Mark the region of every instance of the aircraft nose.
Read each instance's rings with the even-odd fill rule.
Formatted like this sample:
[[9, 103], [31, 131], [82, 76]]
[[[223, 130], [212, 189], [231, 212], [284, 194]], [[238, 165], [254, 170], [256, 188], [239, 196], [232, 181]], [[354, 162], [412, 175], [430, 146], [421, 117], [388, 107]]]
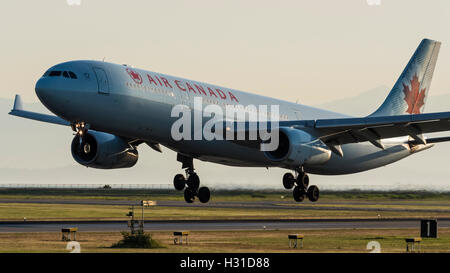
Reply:
[[44, 97], [45, 97], [47, 92], [46, 91], [47, 87], [45, 83], [43, 82], [46, 81], [42, 78], [41, 78], [36, 82], [35, 89], [36, 94], [41, 101], [42, 101]]
[[41, 101], [44, 102], [45, 100], [49, 95], [49, 87], [48, 80], [44, 78], [41, 78], [36, 82], [35, 89], [36, 94]]
[[41, 77], [36, 83], [35, 88], [35, 92], [39, 99], [48, 109], [52, 111], [59, 99], [56, 91], [56, 87], [53, 82], [52, 84], [52, 79], [47, 77]]

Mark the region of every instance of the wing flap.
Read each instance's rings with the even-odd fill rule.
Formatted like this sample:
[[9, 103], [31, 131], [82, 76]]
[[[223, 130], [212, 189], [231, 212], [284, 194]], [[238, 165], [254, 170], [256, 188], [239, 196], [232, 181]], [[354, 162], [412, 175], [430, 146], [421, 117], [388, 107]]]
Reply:
[[431, 138], [427, 138], [427, 143], [437, 143], [450, 141], [450, 137], [446, 136], [448, 137], [439, 137]]
[[321, 133], [319, 138], [326, 142], [332, 142], [336, 144], [343, 144], [367, 141], [375, 142], [380, 139], [391, 138], [409, 135], [420, 142], [420, 135], [424, 133], [432, 133], [450, 130], [450, 112], [442, 112], [438, 113], [434, 113], [410, 115], [374, 117], [337, 119], [316, 120], [314, 129]]
[[[450, 112], [440, 112], [436, 113], [419, 114], [411, 115], [385, 116], [356, 118], [305, 120], [279, 121], [278, 125], [269, 122], [265, 128], [272, 130], [278, 127], [290, 127], [306, 131], [320, 139], [326, 144], [331, 147], [338, 147], [339, 145], [369, 141], [374, 145], [383, 149], [382, 139], [392, 138], [406, 136], [411, 136], [417, 143], [424, 144], [428, 142], [423, 138], [422, 134], [446, 131], [450, 131]], [[234, 136], [231, 141], [244, 146], [256, 148], [261, 141], [259, 138], [256, 140], [249, 140], [248, 136], [251, 131], [258, 126], [251, 122], [227, 122], [222, 125], [226, 128], [233, 128]], [[245, 140], [236, 140], [237, 132], [245, 130]], [[226, 132], [223, 135], [225, 139]]]

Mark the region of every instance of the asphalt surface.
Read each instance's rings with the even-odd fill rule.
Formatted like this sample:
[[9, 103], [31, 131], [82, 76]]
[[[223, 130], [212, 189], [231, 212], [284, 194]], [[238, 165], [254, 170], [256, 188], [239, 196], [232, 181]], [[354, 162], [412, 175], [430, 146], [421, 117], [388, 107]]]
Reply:
[[[186, 230], [197, 231], [208, 230], [212, 231], [229, 230], [295, 230], [318, 229], [385, 229], [420, 228], [420, 220], [416, 219], [385, 219], [363, 220], [354, 219], [350, 220], [329, 220], [251, 220], [205, 221], [201, 220], [193, 221], [145, 221], [145, 230], [159, 231], [167, 231]], [[126, 221], [67, 221], [41, 222], [12, 222], [0, 222], [0, 232], [60, 232], [61, 228], [72, 227], [78, 227], [78, 232], [97, 232], [101, 231], [108, 232], [128, 230]], [[450, 218], [444, 219], [438, 219], [438, 228], [450, 228]]]

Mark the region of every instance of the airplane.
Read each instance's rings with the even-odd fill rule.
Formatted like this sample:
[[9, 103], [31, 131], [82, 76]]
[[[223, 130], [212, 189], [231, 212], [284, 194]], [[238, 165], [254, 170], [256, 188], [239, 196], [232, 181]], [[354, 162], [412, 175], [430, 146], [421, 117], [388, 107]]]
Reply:
[[[309, 184], [308, 174], [333, 175], [357, 173], [387, 165], [429, 148], [440, 142], [449, 141], [450, 137], [427, 137], [423, 134], [450, 130], [450, 112], [423, 113], [441, 43], [428, 39], [423, 39], [381, 106], [368, 116], [354, 117], [309, 106], [200, 82], [135, 68], [128, 65], [89, 60], [78, 60], [61, 63], [49, 68], [36, 83], [35, 90], [37, 97], [54, 115], [31, 112], [23, 109], [20, 95], [16, 95], [13, 108], [9, 114], [29, 119], [71, 127], [76, 133], [71, 144], [71, 152], [75, 161], [87, 167], [103, 169], [129, 168], [135, 165], [138, 159], [138, 146], [144, 143], [160, 153], [162, 145], [174, 151], [186, 174], [176, 174], [173, 180], [175, 190], [184, 191], [184, 200], [190, 204], [197, 198], [202, 203], [208, 203], [211, 195], [208, 187], [200, 187], [200, 179], [194, 168], [193, 159], [232, 166], [249, 167], [277, 167], [289, 170], [282, 178], [284, 188], [292, 191], [294, 200], [300, 202], [306, 198], [315, 203], [319, 198], [319, 187]], [[187, 112], [193, 112], [195, 100], [200, 98], [208, 105], [214, 105], [222, 109], [230, 106], [245, 111], [249, 105], [279, 105], [278, 123], [270, 129], [278, 133], [278, 144], [274, 149], [264, 151], [257, 145], [265, 142], [260, 136], [255, 140], [202, 139], [196, 140], [185, 138], [175, 140], [171, 133], [172, 125], [179, 119], [171, 114], [175, 105], [184, 105]], [[250, 122], [245, 122], [244, 133], [250, 133]], [[232, 120], [230, 125], [234, 128], [242, 121]]]

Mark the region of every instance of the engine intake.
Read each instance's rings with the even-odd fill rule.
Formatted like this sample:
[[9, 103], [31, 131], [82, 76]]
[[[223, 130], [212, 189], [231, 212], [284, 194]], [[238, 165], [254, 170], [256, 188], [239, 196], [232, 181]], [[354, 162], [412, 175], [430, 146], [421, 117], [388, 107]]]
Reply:
[[264, 153], [266, 157], [272, 161], [281, 163], [290, 166], [297, 167], [303, 165], [317, 165], [326, 163], [331, 158], [331, 151], [321, 140], [304, 131], [287, 127], [281, 127], [279, 130], [279, 144], [277, 149], [273, 151], [268, 151]]
[[71, 148], [72, 155], [76, 162], [82, 165], [89, 167], [103, 169], [129, 168], [135, 165], [138, 159], [138, 151], [121, 138], [111, 134], [90, 130], [81, 137], [78, 133], [72, 141]]

